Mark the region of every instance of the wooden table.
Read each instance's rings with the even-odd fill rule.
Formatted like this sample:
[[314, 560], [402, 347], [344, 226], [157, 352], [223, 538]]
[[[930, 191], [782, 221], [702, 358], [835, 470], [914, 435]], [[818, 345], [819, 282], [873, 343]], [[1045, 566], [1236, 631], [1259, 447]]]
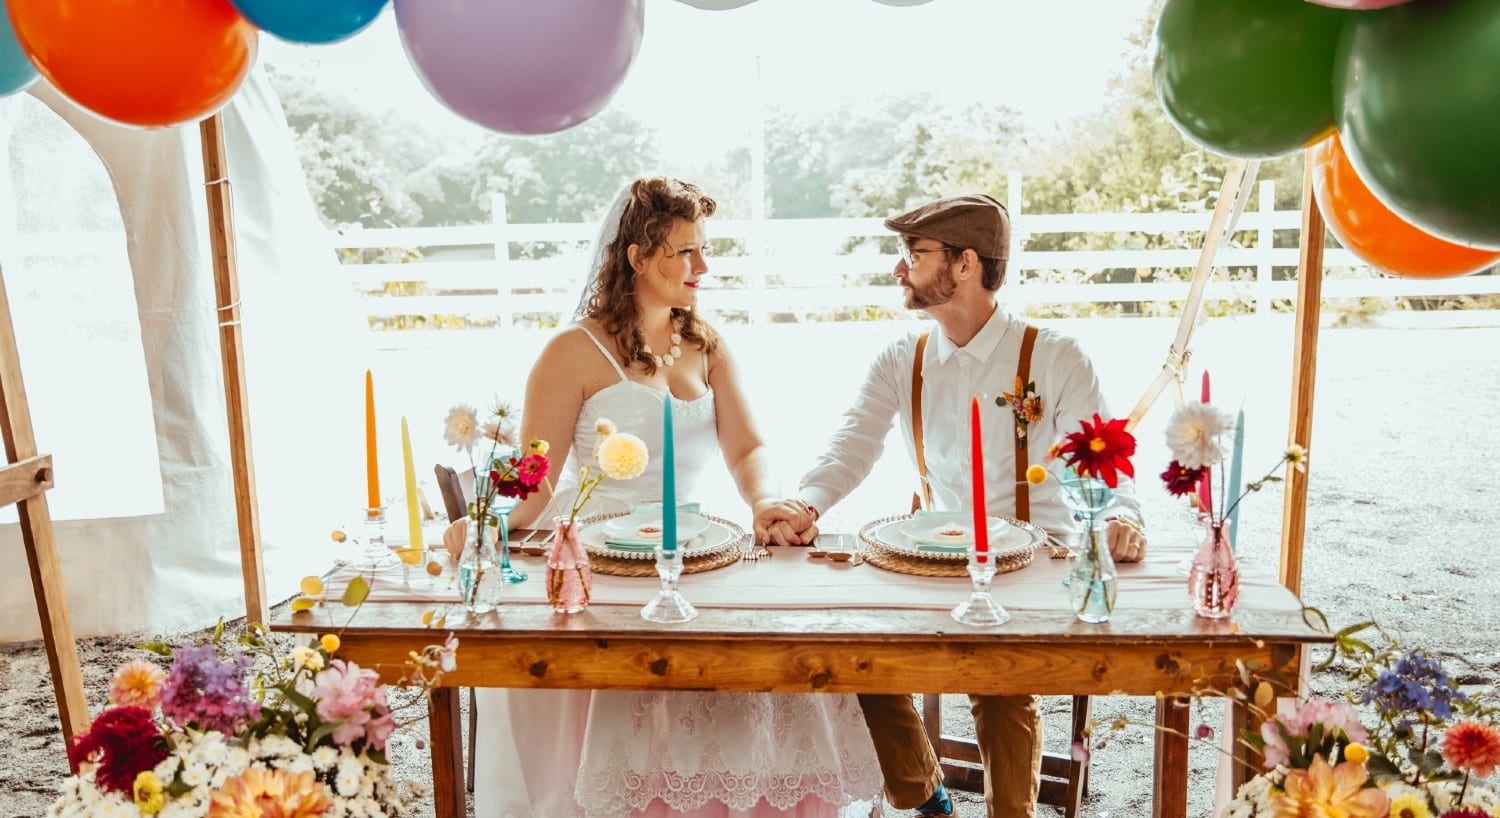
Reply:
[[[436, 815], [457, 818], [464, 814], [458, 686], [599, 689], [655, 689], [854, 693], [941, 693], [1157, 696], [1155, 817], [1186, 818], [1189, 711], [1184, 696], [1195, 691], [1228, 689], [1238, 678], [1235, 661], [1296, 675], [1301, 645], [1332, 641], [1303, 620], [1296, 597], [1272, 581], [1246, 582], [1233, 622], [1198, 619], [1185, 604], [1138, 609], [1127, 608], [1134, 569], [1145, 583], [1177, 558], [1158, 556], [1153, 566], [1121, 567], [1121, 605], [1107, 625], [1081, 624], [1066, 608], [1066, 594], [1056, 586], [1057, 605], [1042, 610], [1013, 606], [1004, 594], [1004, 575], [996, 580], [996, 595], [1014, 616], [1008, 624], [988, 630], [956, 624], [946, 611], [847, 607], [828, 610], [805, 608], [708, 607], [693, 593], [692, 576], [684, 577], [683, 593], [699, 604], [699, 619], [671, 627], [641, 620], [640, 604], [650, 598], [650, 579], [596, 578], [596, 598], [603, 583], [627, 583], [640, 591], [638, 604], [597, 604], [578, 615], [559, 615], [543, 604], [504, 604], [497, 612], [476, 617], [450, 616], [446, 626], [461, 639], [457, 667], [432, 696], [431, 726]], [[343, 627], [349, 613], [340, 607], [277, 616], [273, 631], [322, 633], [342, 628], [340, 656], [380, 671], [385, 682], [399, 679], [408, 652], [441, 641], [441, 635], [420, 625], [431, 603], [369, 602]], [[1042, 557], [1016, 576], [1053, 589], [1067, 564]], [[801, 558], [791, 554], [747, 568], [735, 566], [696, 576], [753, 570], [762, 578], [793, 570]], [[540, 584], [540, 559], [518, 559], [522, 569], [536, 572], [528, 583]], [[964, 584], [953, 585], [952, 602], [961, 598]], [[1246, 723], [1238, 706], [1236, 728]]]

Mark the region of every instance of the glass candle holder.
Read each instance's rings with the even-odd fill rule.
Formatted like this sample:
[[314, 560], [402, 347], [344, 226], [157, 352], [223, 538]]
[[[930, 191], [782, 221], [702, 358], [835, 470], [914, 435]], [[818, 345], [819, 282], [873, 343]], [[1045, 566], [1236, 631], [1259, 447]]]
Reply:
[[660, 592], [641, 611], [642, 618], [648, 621], [666, 624], [685, 623], [698, 617], [697, 609], [677, 591], [677, 586], [683, 570], [682, 548], [678, 547], [667, 548], [659, 542], [655, 548], [656, 566], [661, 582]]
[[968, 569], [972, 582], [972, 588], [969, 598], [952, 609], [952, 618], [961, 623], [974, 626], [997, 626], [1010, 621], [1011, 615], [994, 600], [989, 588], [996, 572], [993, 554], [979, 553], [971, 542], [968, 550], [969, 561]]

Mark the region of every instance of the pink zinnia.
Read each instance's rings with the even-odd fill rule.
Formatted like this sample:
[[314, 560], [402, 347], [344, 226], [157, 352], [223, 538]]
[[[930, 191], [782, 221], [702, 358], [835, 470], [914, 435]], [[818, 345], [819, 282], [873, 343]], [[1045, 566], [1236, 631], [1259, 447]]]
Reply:
[[145, 660], [133, 660], [120, 667], [113, 676], [109, 690], [110, 701], [117, 705], [139, 707], [149, 711], [156, 709], [167, 674], [153, 662]]
[[548, 459], [538, 454], [532, 453], [525, 456], [521, 459], [517, 467], [517, 473], [519, 480], [529, 488], [536, 488], [546, 476], [548, 469]]
[[[1329, 700], [1315, 700], [1300, 704], [1290, 698], [1279, 701], [1277, 714], [1262, 723], [1261, 734], [1265, 742], [1263, 757], [1267, 769], [1289, 763], [1291, 754], [1286, 738], [1305, 739], [1312, 724], [1322, 725], [1326, 736], [1341, 731], [1350, 742], [1363, 743], [1367, 737], [1367, 730], [1359, 720], [1358, 710], [1346, 702]], [[1287, 735], [1283, 737], [1283, 728]]]
[[1489, 777], [1500, 764], [1500, 732], [1495, 727], [1467, 719], [1456, 724], [1444, 734], [1441, 745], [1441, 754], [1445, 761], [1456, 770], [1461, 770], [1481, 779]]
[[387, 702], [385, 689], [379, 686], [378, 676], [374, 671], [360, 668], [356, 663], [336, 659], [330, 663], [330, 667], [315, 676], [313, 696], [317, 701], [316, 713], [326, 723], [341, 722], [331, 736], [336, 744], [347, 746], [365, 737], [375, 749], [381, 749], [394, 726]]

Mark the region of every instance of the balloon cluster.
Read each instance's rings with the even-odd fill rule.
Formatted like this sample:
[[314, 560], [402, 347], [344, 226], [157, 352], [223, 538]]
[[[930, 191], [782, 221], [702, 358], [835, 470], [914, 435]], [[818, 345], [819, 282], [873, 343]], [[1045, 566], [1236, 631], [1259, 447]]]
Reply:
[[1314, 193], [1331, 229], [1345, 247], [1370, 264], [1396, 275], [1427, 277], [1459, 275], [1487, 268], [1500, 256], [1500, 40], [1500, 3], [1493, 0], [1167, 0], [1156, 30], [1155, 87], [1168, 117], [1191, 139], [1218, 154], [1265, 159], [1311, 147]]
[[[390, 0], [0, 0], [0, 97], [24, 89], [40, 75], [80, 106], [106, 119], [130, 126], [160, 127], [184, 124], [213, 114], [233, 96], [255, 60], [259, 30], [297, 43], [324, 44], [348, 38], [373, 22]], [[439, 99], [462, 116], [501, 132], [524, 134], [549, 133], [576, 125], [600, 111], [618, 88], [638, 50], [644, 29], [642, 0], [394, 0], [396, 19], [405, 49], [420, 78]]]

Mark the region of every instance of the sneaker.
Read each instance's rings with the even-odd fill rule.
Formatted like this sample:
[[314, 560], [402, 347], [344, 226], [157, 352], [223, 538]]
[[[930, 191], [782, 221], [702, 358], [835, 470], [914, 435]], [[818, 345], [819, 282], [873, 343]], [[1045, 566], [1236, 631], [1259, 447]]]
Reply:
[[944, 786], [940, 784], [928, 800], [918, 807], [916, 811], [918, 816], [927, 816], [931, 818], [950, 818], [956, 814], [951, 800]]

